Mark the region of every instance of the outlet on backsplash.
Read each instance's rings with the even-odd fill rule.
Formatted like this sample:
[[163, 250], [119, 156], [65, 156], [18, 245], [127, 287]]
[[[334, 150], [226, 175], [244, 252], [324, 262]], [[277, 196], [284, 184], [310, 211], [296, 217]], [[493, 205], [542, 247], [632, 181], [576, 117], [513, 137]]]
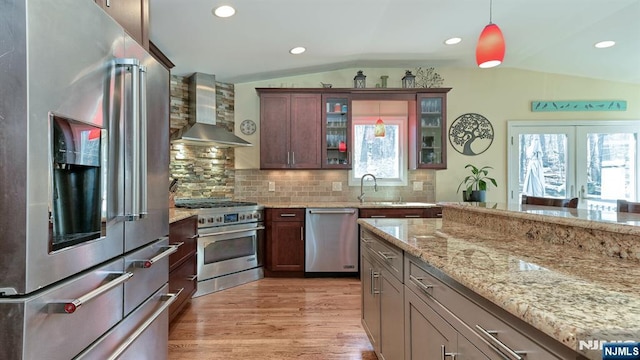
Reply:
[[269, 181], [268, 184], [268, 191], [273, 192], [275, 191], [275, 182], [273, 181]]
[[332, 182], [332, 191], [342, 191], [342, 182]]
[[413, 184], [413, 191], [423, 191], [423, 182], [421, 181], [414, 181]]

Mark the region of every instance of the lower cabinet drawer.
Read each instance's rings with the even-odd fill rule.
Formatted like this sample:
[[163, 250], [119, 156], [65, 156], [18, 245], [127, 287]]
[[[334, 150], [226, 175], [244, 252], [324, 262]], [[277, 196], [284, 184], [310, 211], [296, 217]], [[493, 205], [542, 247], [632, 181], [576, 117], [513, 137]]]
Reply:
[[[453, 326], [468, 340], [490, 358], [504, 358], [515, 359], [520, 356], [527, 360], [548, 360], [564, 358], [558, 352], [547, 348], [533, 340], [531, 336], [546, 337], [543, 333], [484, 299], [485, 304], [490, 310], [480, 306], [433, 274], [438, 274], [436, 270], [418, 260], [406, 256], [405, 265], [407, 269], [405, 276], [405, 285]], [[563, 348], [562, 344], [556, 342], [558, 351], [569, 350]]]
[[107, 359], [113, 357], [120, 360], [133, 359], [147, 359], [162, 360], [168, 358], [168, 350], [165, 344], [168, 337], [168, 320], [167, 301], [176, 302], [173, 298], [167, 294], [168, 286], [165, 284], [147, 300], [97, 341], [79, 355], [75, 360]]
[[[17, 306], [9, 311], [24, 311], [24, 322], [26, 329], [24, 343], [23, 359], [72, 359], [85, 348], [123, 319], [123, 287], [122, 282], [126, 283], [132, 274], [123, 272], [124, 262], [122, 258], [118, 259], [53, 287], [27, 300], [23, 303], [16, 303]], [[76, 308], [69, 305], [99, 289], [109, 289], [92, 298], [84, 303], [79, 303]]]
[[168, 246], [168, 238], [163, 238], [136, 251], [125, 256], [125, 271], [130, 272], [134, 275], [124, 284], [124, 314], [125, 316], [135, 309], [168, 281], [169, 257], [174, 249]]
[[404, 263], [403, 250], [402, 250], [383, 240], [377, 238], [377, 236], [363, 229], [360, 236], [362, 245], [366, 248], [370, 250], [374, 257], [387, 267], [390, 273], [395, 277], [402, 282], [404, 281]]
[[197, 216], [193, 216], [170, 224], [169, 241], [170, 245], [178, 245], [177, 251], [169, 256], [169, 271], [172, 271], [182, 263], [191, 253], [196, 251], [197, 247]]
[[197, 274], [196, 254], [194, 252], [187, 260], [169, 274], [169, 285], [170, 291], [175, 293], [182, 289], [177, 299], [169, 308], [169, 318], [171, 322], [186, 304], [196, 290], [197, 282], [196, 274]]

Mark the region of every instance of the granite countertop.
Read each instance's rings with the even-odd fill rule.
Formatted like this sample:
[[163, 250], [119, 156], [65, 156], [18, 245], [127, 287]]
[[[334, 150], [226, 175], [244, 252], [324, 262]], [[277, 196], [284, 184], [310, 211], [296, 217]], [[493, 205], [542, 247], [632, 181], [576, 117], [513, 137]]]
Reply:
[[547, 206], [497, 203], [472, 203], [440, 203], [448, 207], [460, 209], [467, 211], [488, 214], [497, 214], [515, 218], [530, 220], [537, 220], [556, 224], [625, 234], [640, 235], [640, 215], [633, 213], [622, 213], [610, 211], [606, 211], [552, 207]]
[[[640, 288], [637, 284], [640, 277], [640, 264], [634, 261], [618, 259], [600, 254], [529, 239], [513, 237], [509, 232], [482, 229], [462, 223], [447, 220], [445, 204], [445, 219], [359, 219], [358, 223], [410, 254], [441, 270], [448, 276], [572, 349], [577, 350], [580, 340], [627, 340], [638, 341], [640, 337]], [[536, 214], [550, 216], [554, 209], [542, 207]], [[581, 352], [591, 358], [600, 359], [601, 352]], [[524, 216], [534, 209], [516, 210], [510, 212], [523, 212], [519, 216]], [[579, 211], [580, 216], [591, 216]]]
[[[418, 202], [366, 202], [362, 204], [358, 202], [310, 202], [288, 203], [259, 203], [266, 208], [428, 208], [438, 206], [434, 203]], [[179, 208], [169, 208], [169, 222], [172, 223], [197, 214], [196, 210]]]
[[363, 203], [357, 202], [308, 202], [286, 203], [272, 202], [274, 203], [259, 203], [266, 208], [429, 208], [438, 206], [437, 204], [425, 202], [404, 202], [382, 201], [372, 201]]
[[197, 214], [196, 211], [187, 209], [175, 208], [169, 208], [169, 223], [173, 223], [184, 219]]

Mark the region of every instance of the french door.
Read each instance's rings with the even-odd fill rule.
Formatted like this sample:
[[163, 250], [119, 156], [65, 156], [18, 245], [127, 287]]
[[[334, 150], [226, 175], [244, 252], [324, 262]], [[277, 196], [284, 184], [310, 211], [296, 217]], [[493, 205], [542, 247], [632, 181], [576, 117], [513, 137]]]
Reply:
[[638, 140], [640, 133], [640, 121], [612, 121], [568, 122], [548, 122], [510, 121], [508, 125], [509, 136], [508, 157], [508, 202], [519, 203], [522, 194], [562, 198], [579, 197], [579, 208], [602, 210], [615, 210], [615, 203], [618, 198], [637, 202], [640, 185], [638, 179], [640, 144]]

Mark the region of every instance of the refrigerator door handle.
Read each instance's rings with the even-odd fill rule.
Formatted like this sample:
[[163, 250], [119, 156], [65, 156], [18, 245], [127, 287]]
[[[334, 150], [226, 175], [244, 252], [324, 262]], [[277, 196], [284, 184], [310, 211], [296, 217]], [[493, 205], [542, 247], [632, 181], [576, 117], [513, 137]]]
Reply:
[[130, 74], [130, 86], [129, 91], [131, 95], [129, 100], [130, 109], [127, 113], [132, 119], [125, 118], [125, 122], [130, 122], [133, 126], [130, 127], [131, 133], [126, 136], [127, 145], [131, 153], [131, 196], [128, 197], [128, 203], [125, 203], [124, 216], [126, 221], [137, 221], [141, 216], [142, 200], [141, 202], [142, 191], [141, 180], [142, 160], [142, 156], [141, 152], [142, 148], [141, 117], [142, 113], [141, 109], [141, 68], [139, 60], [134, 58], [120, 58], [115, 60], [116, 65], [125, 67]]
[[148, 124], [147, 119], [147, 88], [146, 84], [147, 80], [146, 75], [147, 68], [141, 65], [139, 68], [139, 133], [140, 142], [139, 140], [140, 170], [139, 182], [138, 186], [140, 190], [140, 200], [138, 212], [139, 217], [144, 219], [148, 214], [147, 170], [148, 151], [147, 153], [147, 128]]
[[124, 121], [132, 121], [132, 133], [128, 140], [130, 145], [130, 150], [132, 155], [131, 162], [132, 170], [131, 174], [132, 184], [130, 200], [130, 221], [136, 221], [139, 215], [140, 203], [140, 170], [141, 166], [140, 143], [140, 128], [139, 91], [140, 91], [139, 63], [130, 67], [131, 73], [131, 98], [129, 99], [131, 106], [131, 111], [132, 119], [127, 119]]

